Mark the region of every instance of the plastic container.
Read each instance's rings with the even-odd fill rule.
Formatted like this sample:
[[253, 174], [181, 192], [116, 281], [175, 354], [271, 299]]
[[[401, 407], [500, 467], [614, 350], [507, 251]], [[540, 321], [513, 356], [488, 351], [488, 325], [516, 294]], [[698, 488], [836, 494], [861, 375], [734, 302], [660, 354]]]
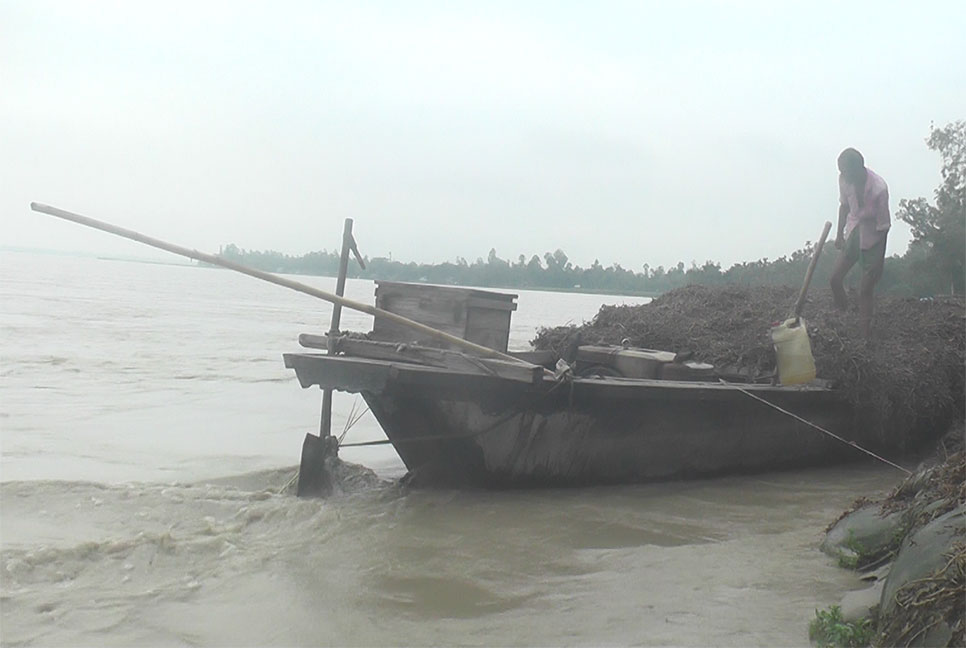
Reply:
[[806, 383], [815, 379], [816, 370], [804, 319], [799, 319], [799, 324], [795, 326], [795, 319], [791, 318], [782, 323], [772, 327], [771, 334], [776, 350], [779, 378], [780, 382], [784, 385], [790, 385]]

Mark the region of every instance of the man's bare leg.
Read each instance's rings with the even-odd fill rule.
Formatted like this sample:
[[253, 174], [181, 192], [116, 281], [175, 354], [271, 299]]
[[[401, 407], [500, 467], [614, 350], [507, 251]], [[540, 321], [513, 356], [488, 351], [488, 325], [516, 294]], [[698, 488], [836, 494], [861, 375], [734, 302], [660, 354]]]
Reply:
[[866, 271], [862, 276], [858, 300], [859, 304], [859, 321], [861, 334], [867, 339], [871, 337], [871, 325], [874, 303], [874, 288], [876, 281], [875, 277], [870, 272]]
[[879, 260], [863, 272], [860, 286], [859, 299], [859, 307], [860, 329], [863, 336], [868, 340], [871, 336], [871, 325], [873, 316], [874, 304], [874, 289], [877, 282], [881, 278], [884, 266], [884, 258]]
[[847, 297], [844, 288], [844, 278], [857, 260], [853, 255], [850, 255], [848, 248], [841, 250], [830, 278], [830, 285], [832, 290], [834, 302], [836, 307], [843, 310], [847, 309], [848, 305]]

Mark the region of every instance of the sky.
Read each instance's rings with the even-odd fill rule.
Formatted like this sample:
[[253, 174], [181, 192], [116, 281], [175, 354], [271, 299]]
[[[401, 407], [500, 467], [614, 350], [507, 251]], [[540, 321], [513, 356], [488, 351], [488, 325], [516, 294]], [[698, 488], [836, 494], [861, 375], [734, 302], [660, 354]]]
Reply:
[[[149, 2], [0, 0], [0, 246], [156, 257], [147, 248], [29, 211], [31, 200], [46, 203], [199, 250], [216, 251], [225, 244], [297, 254], [340, 246], [343, 219], [352, 217], [361, 253], [420, 263], [485, 258], [491, 248], [509, 260], [562, 248], [576, 265], [620, 263], [625, 269], [714, 260], [723, 264], [782, 256], [818, 238], [824, 221], [837, 218], [837, 154], [854, 145], [889, 185], [893, 213], [900, 198], [931, 197], [940, 180], [938, 156], [923, 144], [931, 126], [966, 118], [966, 2], [944, 2], [729, 2], [397, 1]], [[894, 220], [888, 252], [902, 254], [911, 238], [906, 224]]]

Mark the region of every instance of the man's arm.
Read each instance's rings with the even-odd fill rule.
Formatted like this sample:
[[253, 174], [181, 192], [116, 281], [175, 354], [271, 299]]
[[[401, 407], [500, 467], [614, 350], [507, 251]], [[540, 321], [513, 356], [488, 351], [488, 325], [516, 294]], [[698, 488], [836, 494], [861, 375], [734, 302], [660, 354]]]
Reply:
[[876, 231], [882, 231], [890, 229], [891, 223], [889, 208], [889, 199], [888, 188], [885, 188], [879, 197], [879, 201], [876, 212]]
[[844, 246], [844, 231], [846, 220], [850, 210], [848, 204], [840, 203], [837, 230], [834, 246], [838, 249], [842, 249]]

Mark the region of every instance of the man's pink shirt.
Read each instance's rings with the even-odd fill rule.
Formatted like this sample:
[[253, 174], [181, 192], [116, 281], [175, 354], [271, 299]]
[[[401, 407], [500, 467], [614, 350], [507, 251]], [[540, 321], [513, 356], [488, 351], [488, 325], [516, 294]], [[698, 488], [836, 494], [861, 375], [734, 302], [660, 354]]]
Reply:
[[845, 239], [849, 237], [854, 228], [859, 227], [860, 249], [867, 249], [877, 244], [891, 227], [891, 222], [888, 203], [888, 188], [886, 182], [872, 170], [867, 168], [867, 179], [865, 185], [863, 206], [859, 207], [856, 190], [854, 186], [846, 182], [840, 174], [839, 180], [840, 194], [840, 203], [849, 207], [844, 233]]

